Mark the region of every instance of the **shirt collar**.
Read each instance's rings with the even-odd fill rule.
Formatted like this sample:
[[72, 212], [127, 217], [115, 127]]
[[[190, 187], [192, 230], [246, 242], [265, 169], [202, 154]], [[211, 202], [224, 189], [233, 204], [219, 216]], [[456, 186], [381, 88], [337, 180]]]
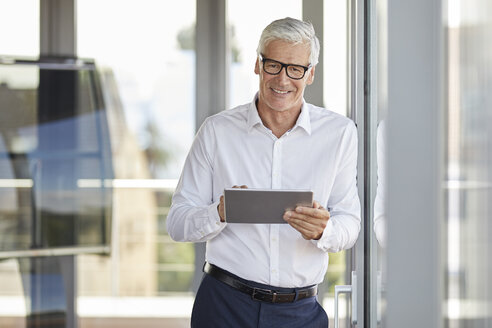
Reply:
[[298, 126], [302, 128], [306, 131], [308, 135], [311, 135], [311, 124], [309, 110], [308, 105], [303, 98], [303, 103], [301, 108], [301, 112], [294, 127]]
[[[303, 98], [303, 102], [300, 114], [295, 125], [291, 130], [293, 130], [297, 127], [302, 127], [310, 136], [311, 132], [311, 125], [308, 105]], [[262, 123], [261, 119], [258, 113], [257, 107], [256, 106], [256, 102], [258, 98], [258, 92], [249, 106], [247, 121], [248, 131], [249, 133], [257, 125]]]
[[260, 116], [259, 117], [258, 111], [256, 106], [256, 102], [258, 98], [258, 93], [257, 93], [254, 98], [252, 102], [249, 105], [248, 115], [247, 120], [248, 132], [252, 132], [250, 131], [257, 125], [262, 123]]

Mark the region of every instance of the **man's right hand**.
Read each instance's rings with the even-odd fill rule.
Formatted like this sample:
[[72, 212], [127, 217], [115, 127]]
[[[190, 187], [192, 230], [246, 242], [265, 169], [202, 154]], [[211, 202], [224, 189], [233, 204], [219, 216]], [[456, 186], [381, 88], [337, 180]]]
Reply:
[[[220, 197], [220, 202], [217, 208], [221, 223], [226, 221], [225, 219], [224, 208], [224, 197], [222, 194]], [[231, 188], [240, 188], [245, 189], [249, 188], [245, 185], [243, 185], [239, 186], [235, 185]]]

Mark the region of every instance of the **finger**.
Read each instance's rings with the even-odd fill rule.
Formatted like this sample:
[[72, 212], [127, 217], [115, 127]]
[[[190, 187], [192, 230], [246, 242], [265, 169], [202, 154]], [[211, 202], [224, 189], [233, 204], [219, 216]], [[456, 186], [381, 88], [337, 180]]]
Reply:
[[323, 208], [314, 208], [298, 206], [295, 210], [295, 213], [302, 214], [302, 215], [311, 217], [324, 220], [325, 219], [329, 218], [329, 214], [327, 210]]
[[302, 233], [304, 233], [315, 230], [318, 230], [316, 226], [304, 220], [291, 219], [287, 221], [289, 224]]
[[218, 211], [220, 219], [221, 222], [225, 222], [225, 209], [224, 211], [225, 205], [225, 200], [223, 195], [220, 196], [220, 200], [217, 210], [218, 208]]
[[290, 224], [292, 223], [293, 224], [297, 227], [301, 227], [306, 230], [311, 230], [324, 229], [324, 226], [326, 226], [326, 222], [323, 220], [321, 220], [304, 215], [301, 215], [291, 211], [287, 211], [284, 215], [284, 220]]
[[325, 221], [310, 217], [306, 216], [302, 216], [304, 217], [291, 217], [287, 219], [287, 222], [291, 222], [297, 225], [298, 226], [302, 227], [307, 230], [311, 230], [319, 228], [324, 228], [326, 225]]
[[326, 221], [315, 221], [316, 224], [313, 224], [312, 221], [308, 221], [293, 219], [288, 221], [292, 226], [302, 234], [304, 238], [309, 237], [306, 239], [319, 239], [323, 233], [326, 226]]
[[305, 214], [295, 211], [286, 211], [284, 214], [284, 219], [289, 220], [303, 221], [308, 222], [312, 220], [313, 220], [313, 218]]
[[321, 228], [312, 226], [311, 227], [307, 227], [300, 223], [299, 224], [295, 221], [290, 221], [289, 224], [295, 229], [299, 232], [300, 232], [303, 238], [308, 240], [313, 239], [319, 239], [323, 231]]
[[302, 234], [311, 236], [316, 239], [322, 234], [327, 225], [329, 218], [320, 219], [301, 215], [297, 214], [294, 212], [286, 212], [284, 215], [284, 220], [287, 222], [297, 230], [301, 232]]

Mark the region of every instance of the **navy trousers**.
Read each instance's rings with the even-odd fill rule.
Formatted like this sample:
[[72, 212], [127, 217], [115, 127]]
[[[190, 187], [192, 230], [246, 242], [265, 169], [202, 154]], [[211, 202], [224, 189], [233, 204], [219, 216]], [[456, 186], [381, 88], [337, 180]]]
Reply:
[[[239, 291], [208, 275], [205, 273], [196, 296], [191, 317], [191, 328], [273, 328], [277, 327], [288, 328], [328, 328], [328, 318], [325, 311], [317, 301], [316, 296], [289, 303], [270, 303], [253, 300], [251, 296]], [[249, 282], [249, 285], [260, 288], [266, 288], [270, 286]]]

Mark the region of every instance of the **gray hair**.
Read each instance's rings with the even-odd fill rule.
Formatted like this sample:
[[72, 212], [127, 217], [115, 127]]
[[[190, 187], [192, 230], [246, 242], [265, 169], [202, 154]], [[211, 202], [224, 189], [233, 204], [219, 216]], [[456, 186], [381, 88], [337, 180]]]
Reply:
[[313, 26], [311, 23], [288, 17], [282, 19], [276, 20], [269, 24], [263, 31], [261, 35], [257, 49], [257, 55], [260, 55], [268, 44], [273, 41], [278, 40], [296, 44], [306, 44], [310, 46], [310, 63], [313, 67], [318, 63], [318, 59], [320, 50], [320, 46], [319, 41], [315, 34]]

